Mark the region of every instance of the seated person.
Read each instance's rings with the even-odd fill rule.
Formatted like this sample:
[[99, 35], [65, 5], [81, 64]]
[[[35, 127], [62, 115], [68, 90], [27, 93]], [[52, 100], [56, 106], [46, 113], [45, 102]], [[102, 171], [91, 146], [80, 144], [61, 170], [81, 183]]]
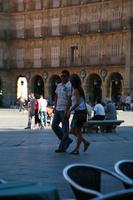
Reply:
[[105, 119], [108, 120], [117, 120], [117, 113], [115, 105], [112, 101], [110, 97], [106, 97], [106, 101], [105, 112]]
[[[107, 97], [106, 99], [105, 114], [105, 119], [108, 120], [117, 120], [117, 113], [115, 104], [113, 103], [110, 97]], [[111, 131], [117, 127], [115, 125], [111, 125], [109, 126], [108, 126], [105, 128], [106, 132], [113, 132]]]
[[94, 118], [93, 116], [92, 120], [104, 120], [105, 118], [105, 110], [103, 105], [101, 104], [101, 100], [99, 99], [97, 99], [96, 104], [94, 107]]

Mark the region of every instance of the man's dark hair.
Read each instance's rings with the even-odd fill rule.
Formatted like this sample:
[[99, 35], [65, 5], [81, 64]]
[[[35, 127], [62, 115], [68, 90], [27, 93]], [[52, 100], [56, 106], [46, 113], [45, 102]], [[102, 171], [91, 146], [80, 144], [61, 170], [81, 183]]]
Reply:
[[60, 73], [65, 74], [66, 74], [69, 78], [70, 74], [68, 70], [64, 70]]

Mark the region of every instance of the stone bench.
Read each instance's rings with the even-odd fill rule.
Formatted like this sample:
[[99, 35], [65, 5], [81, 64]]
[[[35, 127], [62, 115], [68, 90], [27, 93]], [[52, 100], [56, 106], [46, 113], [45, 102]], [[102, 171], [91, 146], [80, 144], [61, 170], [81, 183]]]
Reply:
[[99, 129], [100, 131], [101, 132], [115, 132], [116, 127], [120, 125], [120, 124], [124, 122], [124, 120], [90, 120], [86, 122], [85, 122], [83, 126], [83, 132], [86, 133], [84, 132], [94, 131], [98, 133]]

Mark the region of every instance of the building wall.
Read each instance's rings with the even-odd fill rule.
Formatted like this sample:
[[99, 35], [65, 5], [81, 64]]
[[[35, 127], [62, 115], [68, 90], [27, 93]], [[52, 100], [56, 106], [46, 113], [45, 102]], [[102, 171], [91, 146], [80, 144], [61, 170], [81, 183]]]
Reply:
[[111, 83], [108, 84], [113, 73], [118, 74], [122, 77], [121, 81], [122, 85], [121, 95], [125, 95], [129, 92], [133, 94], [133, 41], [132, 25], [133, 11], [133, 0], [108, 0], [104, 1], [100, 0], [62, 0], [64, 1], [56, 0], [25, 0], [21, 3], [18, 4], [19, 1], [15, 0], [5, 0], [0, 2], [0, 25], [0, 77], [3, 93], [3, 105], [7, 106], [16, 100], [17, 81], [18, 77], [23, 76], [27, 78], [29, 90], [33, 89], [33, 81], [34, 77], [40, 75], [43, 79], [45, 96], [50, 96], [50, 90], [49, 92], [51, 78], [55, 75], [59, 75], [63, 69], [67, 69], [72, 73], [77, 73], [81, 77], [88, 101], [94, 90], [90, 90], [90, 85], [94, 83], [90, 81], [92, 76], [90, 75], [97, 75], [101, 80], [102, 95], [103, 99], [107, 95], [111, 95]]

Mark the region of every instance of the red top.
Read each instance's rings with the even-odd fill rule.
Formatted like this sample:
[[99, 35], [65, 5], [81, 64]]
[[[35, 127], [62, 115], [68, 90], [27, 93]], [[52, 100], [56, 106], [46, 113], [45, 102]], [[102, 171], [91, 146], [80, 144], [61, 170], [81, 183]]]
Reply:
[[34, 110], [37, 110], [38, 108], [38, 100], [36, 99], [34, 103]]

